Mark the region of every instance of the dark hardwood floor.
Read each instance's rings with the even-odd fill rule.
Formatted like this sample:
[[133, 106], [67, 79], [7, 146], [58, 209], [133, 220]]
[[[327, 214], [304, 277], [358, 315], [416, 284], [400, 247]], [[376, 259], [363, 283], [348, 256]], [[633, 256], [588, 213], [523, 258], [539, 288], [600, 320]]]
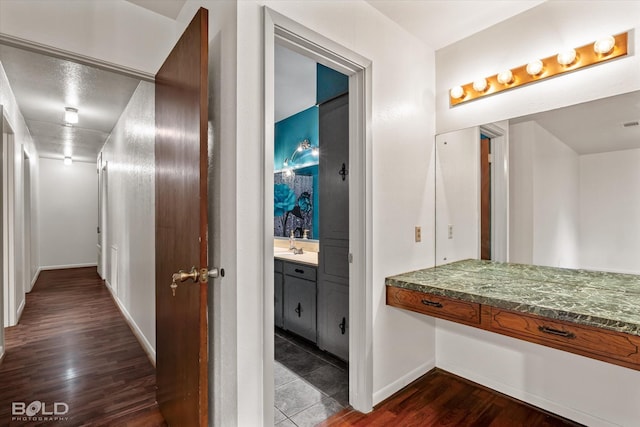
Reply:
[[353, 426], [382, 427], [423, 427], [440, 426], [463, 427], [489, 427], [580, 426], [580, 424], [564, 419], [444, 371], [435, 369], [381, 403], [370, 414], [363, 414], [352, 409], [343, 410], [319, 425], [323, 427]]
[[[155, 400], [155, 370], [116, 306], [94, 267], [59, 270], [42, 271], [31, 293], [27, 295], [26, 305], [19, 324], [5, 330], [6, 354], [0, 365], [0, 425], [87, 426], [132, 426], [149, 427], [165, 425]], [[68, 413], [59, 415], [44, 415], [41, 408], [31, 420], [15, 419], [12, 413], [13, 402], [24, 402], [28, 406], [35, 401], [34, 410], [43, 402], [45, 413], [53, 413], [55, 401], [68, 405]], [[59, 416], [63, 421], [52, 422], [50, 418]], [[65, 405], [58, 405], [58, 410], [64, 413]]]

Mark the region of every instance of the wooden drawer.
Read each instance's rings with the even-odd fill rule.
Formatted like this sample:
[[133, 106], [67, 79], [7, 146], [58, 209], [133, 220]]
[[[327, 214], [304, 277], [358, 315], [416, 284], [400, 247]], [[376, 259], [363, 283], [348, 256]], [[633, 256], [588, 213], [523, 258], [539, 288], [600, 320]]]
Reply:
[[457, 322], [476, 326], [480, 324], [480, 304], [457, 300], [416, 291], [391, 286], [387, 286], [386, 295], [386, 304], [392, 306], [409, 310], [424, 314]]
[[638, 369], [637, 365], [640, 364], [640, 337], [563, 321], [550, 319], [533, 315], [519, 313], [492, 307], [490, 327], [492, 331], [563, 350], [606, 361], [622, 361], [621, 365]]
[[284, 273], [287, 275], [297, 277], [308, 280], [312, 281], [316, 281], [316, 268], [311, 266], [287, 262], [284, 262]]

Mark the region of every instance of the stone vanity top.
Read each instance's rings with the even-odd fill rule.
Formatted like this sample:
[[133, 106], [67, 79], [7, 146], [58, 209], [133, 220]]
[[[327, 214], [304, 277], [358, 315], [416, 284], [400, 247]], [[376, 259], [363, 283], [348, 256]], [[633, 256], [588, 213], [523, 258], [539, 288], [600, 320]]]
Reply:
[[302, 264], [305, 264], [317, 267], [318, 265], [318, 252], [304, 251], [303, 254], [299, 254], [297, 255], [285, 248], [278, 247], [274, 247], [274, 258], [286, 261], [294, 262]]
[[640, 336], [640, 275], [625, 274], [538, 266], [477, 260], [464, 260], [441, 266], [400, 274], [386, 279], [386, 285], [418, 291], [465, 301], [479, 303], [509, 310], [542, 316]]

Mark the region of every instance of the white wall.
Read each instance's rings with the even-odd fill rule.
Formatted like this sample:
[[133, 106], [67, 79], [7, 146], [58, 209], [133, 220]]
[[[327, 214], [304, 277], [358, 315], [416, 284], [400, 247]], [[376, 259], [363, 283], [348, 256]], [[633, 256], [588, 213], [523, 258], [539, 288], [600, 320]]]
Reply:
[[629, 183], [640, 183], [640, 149], [635, 149], [580, 156], [580, 263], [582, 268], [640, 274], [640, 193], [633, 190]]
[[[437, 132], [442, 133], [561, 107], [640, 89], [640, 57], [633, 52], [640, 44], [640, 2], [626, 1], [602, 1], [549, 1], [499, 24], [437, 51], [436, 56], [437, 90], [436, 94]], [[635, 28], [630, 40], [631, 54], [624, 58], [473, 101], [450, 108], [448, 98], [449, 88], [471, 82], [481, 76], [489, 76], [508, 68], [520, 66], [529, 62], [531, 58], [551, 56], [566, 46], [577, 47], [590, 43], [603, 34], [616, 34]]]
[[579, 169], [578, 154], [556, 137], [535, 122], [531, 121], [510, 126], [510, 200], [511, 238], [509, 259], [513, 262], [571, 268], [579, 268]]
[[64, 165], [63, 159], [40, 158], [40, 186], [39, 215], [40, 255], [41, 269], [64, 268], [96, 265], [97, 219], [97, 176], [95, 163], [75, 162], [68, 166]]
[[[436, 53], [437, 67], [437, 91], [436, 95], [437, 131], [441, 133], [560, 107], [640, 89], [640, 58], [632, 49], [638, 46], [640, 2], [553, 1], [544, 3], [509, 20], [440, 50]], [[589, 425], [635, 425], [640, 417], [640, 410], [637, 406], [640, 376], [639, 372], [549, 349], [509, 338], [497, 336], [462, 326], [453, 326], [437, 321], [437, 366]], [[628, 57], [450, 108], [448, 104], [448, 90], [453, 86], [472, 81], [479, 75], [491, 75], [502, 69], [522, 65], [535, 56], [546, 57], [559, 50], [559, 45], [580, 46], [593, 40], [603, 33], [619, 33], [629, 29], [635, 29], [631, 39], [632, 53]]]
[[[106, 244], [101, 248], [107, 255], [104, 271], [106, 275], [106, 281], [134, 331], [151, 357], [155, 357], [155, 185], [154, 151], [155, 135], [155, 86], [151, 83], [141, 81], [102, 149], [102, 159], [106, 166], [108, 186], [107, 197], [107, 228], [102, 230], [106, 237]], [[91, 188], [95, 197], [98, 193], [95, 165], [93, 165], [94, 182]], [[97, 255], [94, 224], [93, 245], [91, 255], [95, 261]], [[97, 205], [93, 212], [97, 214]]]
[[[436, 251], [436, 264], [440, 265], [464, 259], [477, 259], [480, 255], [480, 133], [479, 127], [465, 129], [436, 136]], [[449, 231], [450, 225], [452, 228], [451, 239]]]
[[[25, 266], [24, 259], [24, 250], [30, 250], [34, 245], [38, 245], [39, 236], [37, 232], [32, 232], [30, 241], [25, 241], [24, 222], [24, 154], [28, 153], [30, 160], [30, 170], [32, 187], [28, 193], [32, 196], [31, 205], [33, 213], [38, 211], [38, 189], [36, 184], [39, 171], [37, 153], [32, 139], [16, 101], [3, 68], [0, 63], [0, 103], [3, 107], [4, 120], [8, 126], [4, 128], [3, 132], [11, 132], [8, 138], [8, 143], [3, 144], [4, 159], [3, 172], [6, 185], [3, 197], [3, 206], [5, 219], [4, 230], [5, 245], [4, 250], [4, 302], [11, 301], [8, 307], [12, 308], [4, 312], [4, 326], [16, 325], [25, 303], [25, 295], [31, 288], [34, 278], [31, 273], [39, 263], [38, 257], [32, 257], [30, 266]], [[37, 215], [32, 215], [32, 227], [37, 217]]]

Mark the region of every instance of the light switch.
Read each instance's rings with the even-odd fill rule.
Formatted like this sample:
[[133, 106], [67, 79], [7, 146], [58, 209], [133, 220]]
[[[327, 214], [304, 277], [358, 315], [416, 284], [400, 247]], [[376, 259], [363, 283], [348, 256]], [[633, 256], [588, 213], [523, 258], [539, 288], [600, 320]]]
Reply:
[[415, 229], [415, 242], [421, 242], [421, 228], [420, 226], [416, 226]]

